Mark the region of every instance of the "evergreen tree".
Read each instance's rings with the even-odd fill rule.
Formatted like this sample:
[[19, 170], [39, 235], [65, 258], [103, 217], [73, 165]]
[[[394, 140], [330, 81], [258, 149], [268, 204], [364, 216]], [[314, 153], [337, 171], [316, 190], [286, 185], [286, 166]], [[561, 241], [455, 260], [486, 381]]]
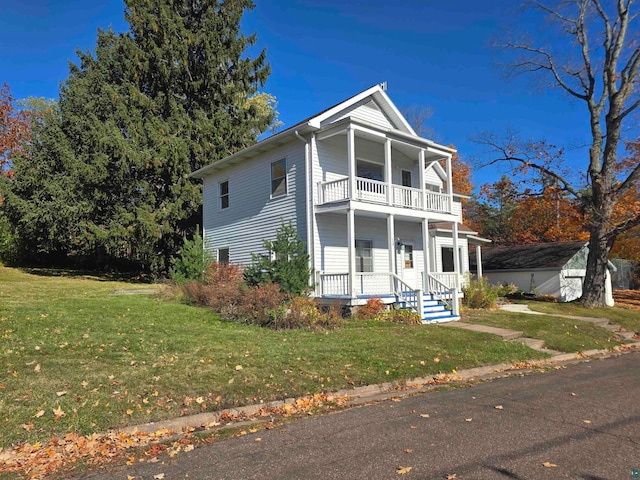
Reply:
[[[245, 55], [246, 49], [255, 44], [255, 35], [245, 37], [240, 31], [240, 21], [245, 10], [253, 8], [252, 1], [245, 0], [204, 2], [187, 0], [127, 0], [125, 14], [131, 30], [123, 34], [99, 30], [95, 55], [78, 51], [79, 64], [70, 66], [70, 75], [61, 89], [58, 117], [49, 119], [41, 130], [42, 142], [33, 142], [29, 160], [23, 159], [9, 188], [6, 210], [28, 253], [33, 255], [50, 254], [80, 257], [99, 267], [125, 266], [158, 272], [165, 271], [186, 237], [192, 237], [200, 215], [201, 186], [187, 177], [192, 171], [249, 145], [274, 122], [273, 98], [256, 93], [269, 74], [264, 50], [255, 59]], [[70, 225], [53, 204], [75, 212]], [[37, 192], [42, 189], [51, 192], [46, 200]], [[31, 178], [37, 171], [38, 181]]]
[[263, 284], [269, 282], [280, 285], [281, 291], [294, 295], [300, 295], [310, 290], [309, 280], [312, 272], [309, 267], [309, 256], [306, 252], [306, 246], [298, 236], [296, 230], [289, 221], [288, 225], [283, 223], [276, 233], [276, 237], [274, 241], [263, 239], [263, 245], [270, 253], [270, 257], [252, 254], [252, 264], [245, 269], [244, 277], [248, 284], [253, 285]]

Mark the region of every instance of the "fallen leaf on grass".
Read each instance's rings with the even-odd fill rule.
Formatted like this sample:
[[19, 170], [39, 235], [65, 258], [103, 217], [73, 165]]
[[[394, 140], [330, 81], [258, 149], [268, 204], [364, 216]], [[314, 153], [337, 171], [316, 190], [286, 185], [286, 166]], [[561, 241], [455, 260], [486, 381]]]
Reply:
[[67, 391], [60, 391], [56, 392], [57, 393], [55, 394], [59, 397], [63, 396], [67, 394]]
[[542, 463], [543, 466], [548, 468], [557, 467], [557, 465], [547, 461]]
[[405, 467], [399, 466], [396, 471], [396, 473], [400, 475], [404, 475], [408, 473], [412, 470], [412, 467]]
[[35, 418], [39, 418], [43, 416], [45, 413], [44, 409], [39, 411], [34, 415]]
[[503, 410], [503, 406], [502, 405], [498, 405], [494, 407], [496, 409]]
[[66, 415], [66, 413], [62, 410], [60, 406], [58, 404], [57, 408], [53, 409], [52, 410], [56, 418], [59, 418]]
[[40, 373], [41, 369], [41, 368], [40, 364], [37, 364], [34, 368], [34, 372], [39, 373]]
[[236, 365], [235, 368], [236, 371], [239, 371], [243, 369], [242, 365]]

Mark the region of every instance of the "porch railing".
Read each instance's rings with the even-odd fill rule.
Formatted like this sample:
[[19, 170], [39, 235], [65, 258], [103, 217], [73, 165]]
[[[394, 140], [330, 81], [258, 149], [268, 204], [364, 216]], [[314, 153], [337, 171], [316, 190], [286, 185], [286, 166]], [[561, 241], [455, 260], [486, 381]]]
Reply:
[[427, 273], [424, 277], [425, 290], [431, 295], [433, 299], [438, 300], [451, 310], [453, 315], [459, 315], [457, 287], [455, 281], [455, 273]]
[[[420, 189], [416, 188], [393, 185], [388, 199], [388, 184], [380, 181], [356, 177], [356, 189], [353, 199], [359, 201], [384, 204], [400, 207], [444, 213], [451, 213], [449, 195], [425, 190], [424, 199]], [[349, 199], [349, 186], [348, 177], [318, 183], [318, 204], [320, 205]]]

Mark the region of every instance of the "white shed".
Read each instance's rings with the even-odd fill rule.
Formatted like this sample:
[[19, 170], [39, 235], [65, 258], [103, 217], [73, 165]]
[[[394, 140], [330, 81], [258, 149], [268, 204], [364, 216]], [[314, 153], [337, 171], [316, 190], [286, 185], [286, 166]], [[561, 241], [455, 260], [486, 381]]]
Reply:
[[[576, 242], [562, 242], [508, 246], [502, 246], [484, 249], [482, 255], [483, 274], [492, 284], [513, 284], [526, 293], [547, 294], [557, 297], [559, 302], [568, 302], [580, 298], [582, 294], [582, 287], [586, 272], [588, 249], [588, 243], [578, 241]], [[610, 262], [605, 282], [607, 305], [613, 306], [613, 301], [610, 271], [615, 271], [615, 267]]]

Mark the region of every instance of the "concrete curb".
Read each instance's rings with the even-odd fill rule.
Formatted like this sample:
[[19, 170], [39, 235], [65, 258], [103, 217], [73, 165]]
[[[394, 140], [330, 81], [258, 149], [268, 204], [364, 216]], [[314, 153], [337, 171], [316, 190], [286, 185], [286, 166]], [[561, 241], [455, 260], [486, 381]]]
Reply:
[[[565, 363], [572, 363], [616, 356], [640, 350], [640, 341], [606, 350], [592, 350], [576, 353], [563, 353], [554, 355], [550, 359], [530, 361], [523, 366], [508, 363], [473, 368], [460, 371], [453, 374], [440, 374], [433, 376], [416, 378], [398, 382], [389, 382], [340, 390], [332, 393], [335, 397], [348, 397], [347, 405], [351, 407], [382, 400], [413, 395], [458, 382], [469, 382], [487, 380], [512, 375], [519, 375], [539, 369]], [[297, 398], [288, 398], [283, 401], [277, 401], [221, 410], [123, 428], [116, 431], [132, 434], [138, 432], [151, 433], [161, 430], [168, 430], [179, 434], [193, 428], [211, 430], [228, 426], [240, 426], [269, 418], [269, 410], [281, 407], [287, 404], [295, 404]], [[241, 419], [221, 425], [221, 420], [231, 417]], [[262, 410], [266, 412], [265, 417], [250, 419]]]

